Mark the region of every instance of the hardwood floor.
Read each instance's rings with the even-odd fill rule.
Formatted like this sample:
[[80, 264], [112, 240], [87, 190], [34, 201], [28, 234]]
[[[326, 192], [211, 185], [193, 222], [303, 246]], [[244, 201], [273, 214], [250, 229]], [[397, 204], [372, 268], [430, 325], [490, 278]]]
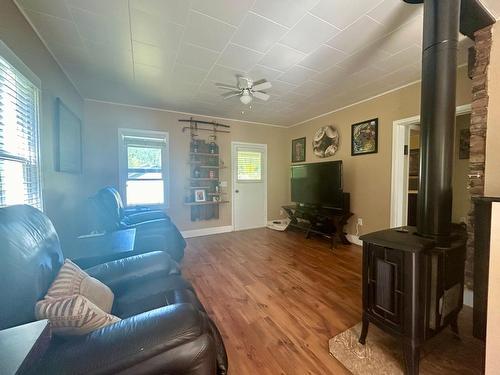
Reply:
[[267, 229], [258, 229], [189, 239], [182, 271], [193, 284], [201, 301], [220, 329], [227, 348], [231, 375], [294, 374], [350, 374], [347, 370], [329, 354], [327, 340], [359, 322], [361, 315], [361, 248], [354, 245], [340, 245], [332, 252], [327, 241], [304, 239], [303, 233], [277, 232]]

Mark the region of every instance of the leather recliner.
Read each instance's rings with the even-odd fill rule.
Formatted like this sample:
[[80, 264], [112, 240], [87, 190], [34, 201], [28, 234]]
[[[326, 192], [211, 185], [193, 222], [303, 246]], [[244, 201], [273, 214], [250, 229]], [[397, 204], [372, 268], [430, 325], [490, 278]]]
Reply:
[[[120, 317], [121, 321], [82, 336], [62, 338], [54, 335], [46, 353], [29, 371], [33, 374], [174, 374], [210, 375], [227, 373], [227, 356], [219, 331], [206, 313], [189, 282], [182, 278], [177, 264], [164, 252], [151, 252], [98, 265], [85, 271], [109, 286], [115, 295], [112, 313]], [[43, 213], [32, 207], [24, 205], [0, 208], [0, 286], [0, 330], [34, 321], [34, 307], [37, 301], [43, 298], [63, 263], [63, 258], [58, 237], [51, 222]]]
[[130, 209], [125, 209], [119, 192], [114, 187], [106, 187], [98, 191], [96, 195], [90, 198], [93, 208], [91, 216], [93, 221], [92, 230], [110, 232], [117, 230], [131, 228], [136, 228], [136, 232], [134, 252], [141, 253], [152, 251], [166, 251], [174, 260], [178, 261], [182, 259], [184, 254], [184, 249], [186, 245], [185, 241], [178, 229], [166, 214], [160, 210], [151, 210], [146, 208]]

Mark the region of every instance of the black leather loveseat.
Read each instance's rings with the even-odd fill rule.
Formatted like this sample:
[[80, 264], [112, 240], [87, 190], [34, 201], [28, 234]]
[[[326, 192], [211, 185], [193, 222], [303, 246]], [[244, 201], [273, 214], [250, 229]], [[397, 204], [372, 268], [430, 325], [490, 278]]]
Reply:
[[[198, 374], [227, 374], [227, 358], [220, 334], [200, 303], [190, 283], [181, 277], [177, 264], [164, 252], [151, 252], [99, 265], [85, 271], [109, 286], [115, 294], [112, 313], [123, 319], [119, 322], [105, 327], [83, 336], [64, 338], [54, 336], [47, 351], [39, 362], [30, 369], [33, 374]], [[43, 213], [29, 206], [12, 206], [0, 209], [0, 326], [0, 330], [34, 321], [34, 307], [36, 302], [43, 297], [64, 261], [57, 235], [51, 222]]]
[[136, 228], [136, 233], [134, 251], [136, 253], [142, 253], [152, 251], [166, 251], [173, 259], [177, 261], [181, 260], [184, 254], [184, 249], [186, 244], [184, 239], [176, 226], [164, 212], [160, 210], [154, 210], [142, 208], [130, 209], [125, 209], [119, 192], [114, 187], [105, 187], [97, 192], [96, 195], [90, 198], [92, 208], [91, 213], [91, 229], [96, 231], [109, 232], [122, 229], [132, 228]]

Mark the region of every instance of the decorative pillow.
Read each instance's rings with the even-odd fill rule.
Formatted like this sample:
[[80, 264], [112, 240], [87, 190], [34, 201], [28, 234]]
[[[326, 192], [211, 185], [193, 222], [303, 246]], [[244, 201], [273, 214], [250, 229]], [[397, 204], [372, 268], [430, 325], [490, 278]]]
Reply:
[[73, 296], [57, 298], [46, 298], [36, 303], [35, 310], [35, 315], [37, 319], [48, 319], [51, 324], [51, 328], [55, 335], [83, 335], [121, 320], [117, 317], [103, 311], [86, 298], [80, 295], [73, 295]]
[[67, 258], [45, 296], [46, 299], [58, 299], [64, 297], [69, 297], [75, 295], [80, 295], [86, 298], [106, 313], [111, 313], [114, 295], [110, 288], [98, 280], [90, 276]]

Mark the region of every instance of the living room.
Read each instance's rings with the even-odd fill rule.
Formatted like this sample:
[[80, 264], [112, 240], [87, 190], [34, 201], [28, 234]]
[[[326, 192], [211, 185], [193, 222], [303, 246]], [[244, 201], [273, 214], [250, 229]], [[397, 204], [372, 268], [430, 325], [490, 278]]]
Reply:
[[[1, 0], [0, 9], [0, 131], [0, 206], [29, 204], [44, 214], [8, 207], [0, 209], [2, 285], [18, 284], [23, 297], [16, 299], [14, 290], [5, 290], [8, 303], [0, 311], [1, 332], [46, 321], [39, 338], [27, 337], [25, 353], [10, 341], [0, 340], [0, 346], [14, 350], [0, 359], [6, 373], [128, 373], [264, 374], [345, 373], [426, 373], [497, 373], [500, 364], [493, 354], [500, 346], [495, 306], [500, 306], [497, 230], [500, 187], [498, 139], [500, 47], [495, 19], [500, 18], [500, 5], [494, 0], [409, 1], [397, 0], [329, 0], [161, 1]], [[62, 327], [59, 318], [36, 306], [55, 302], [53, 295], [61, 266], [99, 283], [109, 292], [105, 309], [88, 297], [105, 319], [91, 329]], [[407, 307], [411, 292], [400, 289], [416, 282], [432, 290], [433, 272], [438, 272], [438, 319], [430, 312], [435, 295], [417, 295]], [[411, 329], [408, 319], [397, 330], [389, 317], [393, 306], [404, 317], [420, 309], [432, 327]], [[440, 53], [426, 66], [426, 46], [447, 45], [446, 31], [456, 40], [451, 53]], [[417, 249], [422, 249], [422, 272], [400, 285], [394, 270], [409, 276]], [[395, 247], [396, 238], [412, 248], [400, 245], [402, 264], [375, 249]], [[451, 15], [445, 27], [424, 29], [424, 22]], [[106, 342], [124, 341], [123, 355], [106, 347]], [[367, 307], [369, 293], [375, 293], [379, 316]], [[382, 272], [391, 291], [368, 289], [384, 282]], [[134, 331], [132, 321], [144, 322], [145, 331]], [[417, 128], [419, 139], [414, 146], [410, 138]], [[390, 239], [382, 233], [400, 227]], [[373, 280], [363, 273], [378, 268]]]

